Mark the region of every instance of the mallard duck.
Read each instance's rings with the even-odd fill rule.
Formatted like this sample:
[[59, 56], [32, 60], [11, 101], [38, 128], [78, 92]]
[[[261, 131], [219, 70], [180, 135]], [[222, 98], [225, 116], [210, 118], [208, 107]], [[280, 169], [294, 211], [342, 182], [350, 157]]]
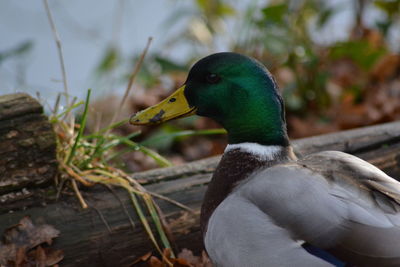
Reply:
[[228, 144], [206, 192], [201, 211], [201, 225], [205, 247], [215, 266], [233, 267], [274, 266], [308, 267], [313, 266], [400, 266], [400, 183], [372, 165], [354, 156], [339, 151], [328, 151], [316, 153], [297, 159], [290, 144], [286, 128], [284, 105], [276, 83], [267, 69], [258, 61], [236, 53], [225, 52], [210, 55], [197, 62], [191, 69], [185, 84], [169, 97], [160, 103], [134, 115], [130, 120], [131, 124], [140, 125], [154, 124], [194, 114], [211, 118], [222, 125], [227, 130]]

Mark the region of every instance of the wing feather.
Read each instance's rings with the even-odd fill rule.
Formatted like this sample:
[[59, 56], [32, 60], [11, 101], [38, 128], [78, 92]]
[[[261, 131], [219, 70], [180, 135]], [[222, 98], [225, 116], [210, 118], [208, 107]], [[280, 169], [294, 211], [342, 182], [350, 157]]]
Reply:
[[266, 169], [250, 178], [237, 189], [246, 197], [272, 218], [280, 226], [289, 230], [294, 239], [301, 239], [313, 245], [329, 251], [344, 261], [361, 266], [400, 266], [400, 183], [387, 175], [372, 165], [356, 157], [340, 152], [327, 151], [310, 155], [294, 163], [283, 164]]

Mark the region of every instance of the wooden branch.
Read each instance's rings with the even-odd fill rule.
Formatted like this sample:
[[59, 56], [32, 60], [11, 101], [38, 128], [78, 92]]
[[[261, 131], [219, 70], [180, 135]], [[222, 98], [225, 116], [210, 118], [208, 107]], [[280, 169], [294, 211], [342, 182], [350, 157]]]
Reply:
[[[27, 190], [21, 191], [22, 189], [45, 184], [51, 181], [57, 173], [56, 146], [55, 136], [52, 127], [47, 118], [43, 113], [42, 106], [34, 99], [26, 94], [14, 94], [8, 95], [0, 96], [0, 201], [4, 202], [18, 194], [23, 194]], [[9, 196], [5, 194], [12, 192]]]
[[[398, 167], [394, 162], [390, 163], [386, 166], [381, 159], [380, 161], [377, 155], [371, 155], [379, 152], [378, 150], [382, 151], [380, 158], [395, 160], [392, 156], [388, 156], [392, 150], [396, 151], [396, 146], [400, 141], [400, 122], [389, 123], [333, 133], [312, 137], [304, 138], [292, 141], [292, 145], [297, 155], [299, 156], [326, 150], [335, 150], [357, 155], [362, 158], [371, 162], [381, 168], [394, 168]], [[214, 157], [189, 163], [178, 167], [173, 167], [151, 170], [133, 175], [133, 177], [144, 182], [145, 184], [158, 183], [158, 182], [176, 179], [185, 176], [202, 173], [210, 173], [214, 171], [221, 157], [219, 156]]]
[[[34, 220], [39, 220], [51, 224], [61, 232], [60, 237], [56, 239], [54, 245], [64, 251], [65, 257], [60, 266], [128, 266], [138, 257], [154, 249], [141, 225], [128, 196], [124, 190], [118, 189], [114, 190], [117, 194], [113, 194], [101, 186], [95, 186], [91, 188], [80, 188], [91, 209], [82, 210], [74, 196], [65, 196], [57, 202], [54, 201], [55, 190], [51, 188], [42, 188], [30, 189], [30, 196], [20, 201], [9, 202], [4, 205], [0, 205], [0, 233], [7, 227], [16, 223], [25, 215], [31, 215]], [[175, 246], [181, 248], [188, 248], [197, 253], [202, 249], [202, 240], [200, 235], [198, 218], [199, 210], [206, 187], [220, 157], [215, 157], [175, 167], [160, 169], [134, 174], [133, 178], [143, 181], [147, 190], [161, 194], [187, 205], [197, 212], [193, 214], [182, 210], [174, 205], [163, 200], [156, 200], [166, 217], [175, 238]], [[349, 152], [361, 157], [373, 163], [387, 172], [394, 178], [400, 178], [400, 121], [376, 126], [292, 141], [297, 154], [306, 154], [323, 150], [339, 150]], [[133, 219], [135, 226], [133, 229], [126, 213], [121, 205], [121, 201]]]

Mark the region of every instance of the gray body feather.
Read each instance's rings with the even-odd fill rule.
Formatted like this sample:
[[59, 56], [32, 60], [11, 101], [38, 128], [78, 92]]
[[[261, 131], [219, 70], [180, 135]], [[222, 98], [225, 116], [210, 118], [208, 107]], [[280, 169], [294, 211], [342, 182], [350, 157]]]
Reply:
[[341, 152], [327, 151], [310, 155], [297, 161], [284, 163], [260, 170], [238, 184], [228, 197], [216, 208], [209, 220], [205, 237], [206, 249], [217, 266], [329, 266], [331, 265], [310, 254], [301, 247], [301, 241], [329, 251], [343, 261], [358, 266], [400, 266], [400, 183], [388, 176], [372, 165], [356, 157]]

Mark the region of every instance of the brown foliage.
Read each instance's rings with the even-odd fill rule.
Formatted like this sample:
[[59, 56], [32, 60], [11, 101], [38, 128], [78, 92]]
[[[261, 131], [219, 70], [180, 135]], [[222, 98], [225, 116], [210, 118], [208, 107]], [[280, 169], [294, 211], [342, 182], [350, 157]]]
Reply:
[[201, 256], [194, 256], [192, 251], [188, 250], [189, 249], [184, 249], [178, 254], [177, 258], [171, 257], [171, 252], [169, 249], [165, 249], [161, 260], [155, 256], [152, 256], [151, 252], [147, 253], [135, 261], [132, 266], [137, 267], [143, 266], [144, 267], [172, 267], [170, 266], [177, 267], [212, 267], [211, 262], [206, 253], [203, 251]]
[[17, 225], [12, 226], [6, 230], [3, 236], [3, 240], [0, 244], [0, 265], [10, 267], [29, 267], [37, 266], [41, 267], [50, 266], [55, 266], [64, 258], [62, 250], [56, 250], [49, 247], [41, 247], [46, 244], [51, 245], [53, 239], [59, 235], [59, 231], [52, 226], [47, 224], [38, 225], [34, 225], [29, 217], [25, 216]]

